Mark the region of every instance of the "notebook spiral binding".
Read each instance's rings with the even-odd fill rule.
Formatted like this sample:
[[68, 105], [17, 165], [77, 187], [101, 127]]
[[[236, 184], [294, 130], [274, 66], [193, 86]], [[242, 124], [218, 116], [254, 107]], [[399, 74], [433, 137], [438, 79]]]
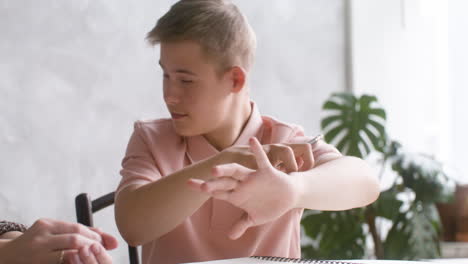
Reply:
[[352, 264], [354, 263], [348, 262], [337, 261], [317, 260], [310, 260], [306, 259], [290, 258], [280, 257], [262, 256], [252, 256], [252, 258], [254, 258], [262, 260], [267, 260], [283, 262], [288, 263], [300, 263], [319, 264]]

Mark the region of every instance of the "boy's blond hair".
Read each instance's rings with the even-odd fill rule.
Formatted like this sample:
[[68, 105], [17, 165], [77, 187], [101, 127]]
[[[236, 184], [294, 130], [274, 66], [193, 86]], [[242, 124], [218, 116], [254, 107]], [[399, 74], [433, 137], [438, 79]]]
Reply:
[[158, 20], [156, 25], [147, 35], [147, 39], [151, 45], [156, 45], [162, 42], [169, 42], [185, 40], [196, 41], [202, 48], [203, 52], [220, 66], [219, 70], [223, 72], [233, 66], [241, 66], [248, 72], [253, 64], [256, 45], [256, 37], [246, 18], [233, 3], [227, 0], [181, 0], [172, 6], [168, 12]]

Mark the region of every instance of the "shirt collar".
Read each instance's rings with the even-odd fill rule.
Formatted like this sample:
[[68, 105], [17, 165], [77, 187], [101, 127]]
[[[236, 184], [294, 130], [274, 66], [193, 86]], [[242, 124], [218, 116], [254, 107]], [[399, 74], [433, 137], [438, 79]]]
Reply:
[[[193, 163], [203, 160], [212, 156], [220, 152], [214, 147], [201, 135], [194, 136], [186, 137], [187, 153], [189, 160]], [[240, 135], [234, 143], [233, 145], [248, 145], [248, 140], [252, 137], [257, 137], [260, 141], [262, 132], [262, 118], [258, 109], [255, 103], [251, 100], [251, 108], [252, 106], [251, 114], [247, 123]]]

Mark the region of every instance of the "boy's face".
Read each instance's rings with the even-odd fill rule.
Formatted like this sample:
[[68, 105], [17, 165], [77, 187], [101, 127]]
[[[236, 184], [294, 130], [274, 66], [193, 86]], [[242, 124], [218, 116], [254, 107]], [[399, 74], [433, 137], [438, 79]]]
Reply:
[[229, 122], [229, 112], [232, 106], [233, 94], [231, 91], [232, 83], [227, 74], [220, 76], [217, 73], [217, 65], [211, 60], [207, 59], [203, 53], [200, 45], [191, 41], [173, 42], [161, 43], [160, 48], [160, 62], [163, 72], [163, 88], [164, 100], [171, 115], [173, 124], [176, 131], [179, 135], [188, 136], [205, 134], [213, 131], [225, 125]]

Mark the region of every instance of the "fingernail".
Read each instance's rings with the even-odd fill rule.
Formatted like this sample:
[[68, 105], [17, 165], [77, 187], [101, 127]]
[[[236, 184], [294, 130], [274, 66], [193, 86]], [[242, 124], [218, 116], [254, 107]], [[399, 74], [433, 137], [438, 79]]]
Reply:
[[100, 250], [100, 246], [96, 244], [93, 244], [91, 247], [91, 248], [94, 253], [95, 254], [99, 254], [101, 249]]

